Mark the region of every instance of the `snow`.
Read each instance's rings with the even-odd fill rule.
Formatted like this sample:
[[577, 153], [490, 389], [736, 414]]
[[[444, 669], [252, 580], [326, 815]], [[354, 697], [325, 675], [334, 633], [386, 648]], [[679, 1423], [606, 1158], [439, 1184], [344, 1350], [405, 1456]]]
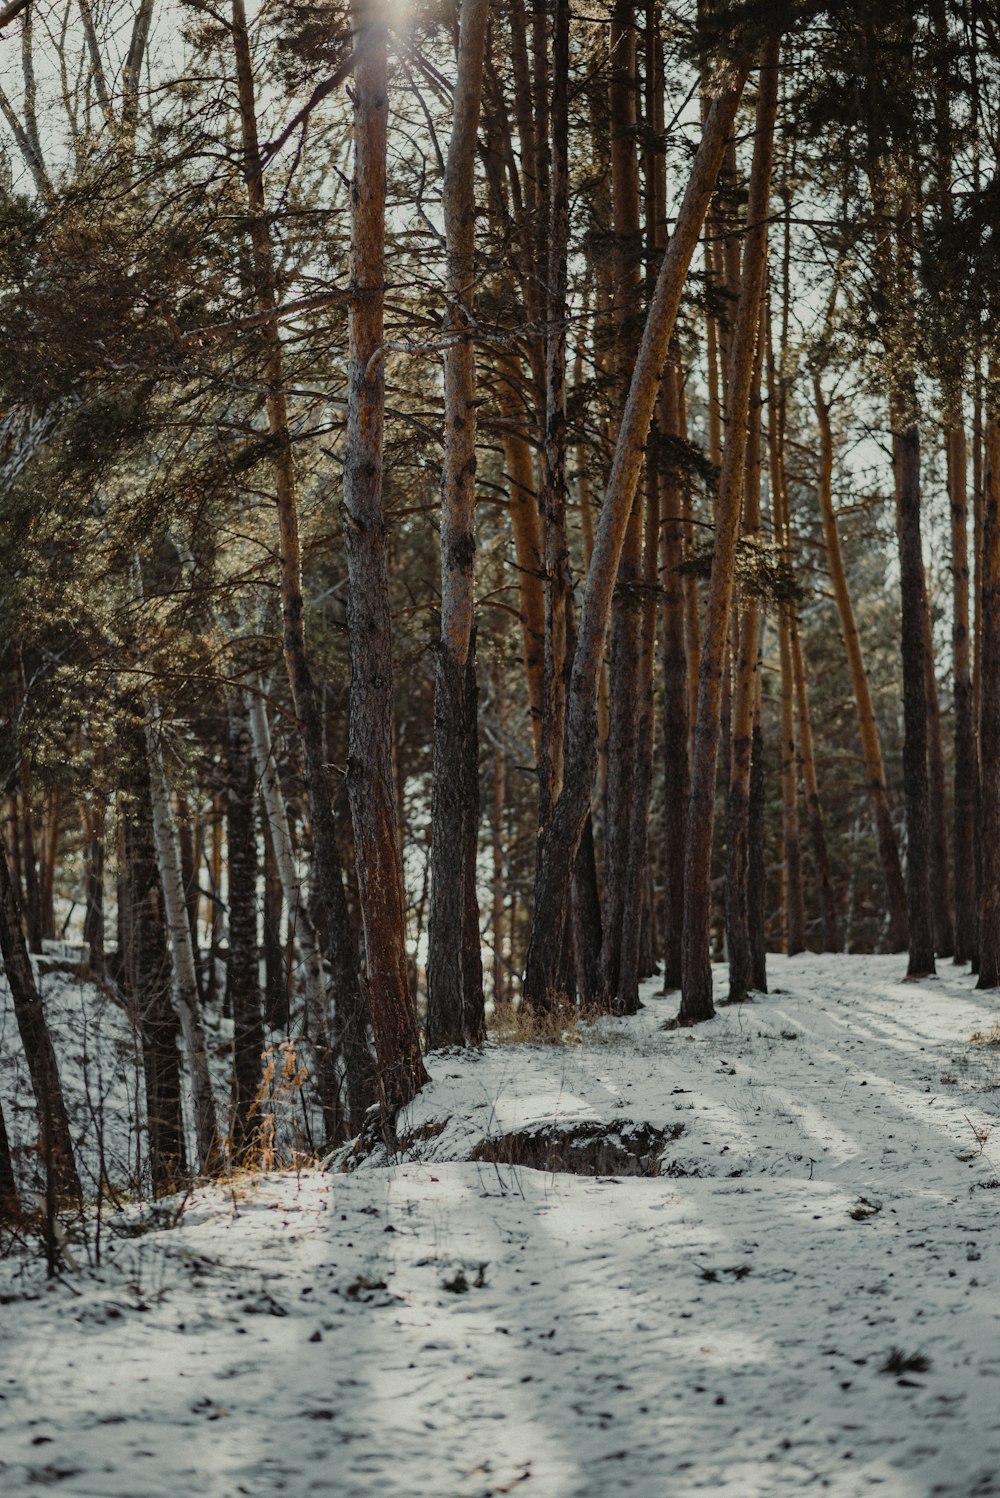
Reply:
[[[699, 1492], [745, 1498], [809, 1492], [906, 1498], [1000, 1494], [998, 1238], [1000, 1049], [970, 1041], [994, 1026], [998, 999], [949, 966], [937, 981], [903, 984], [900, 957], [771, 958], [772, 993], [692, 1031], [663, 1030], [677, 1003], [646, 990], [639, 1016], [600, 1022], [572, 1046], [490, 1045], [480, 1057], [447, 1051], [429, 1058], [434, 1080], [400, 1121], [401, 1156], [360, 1160], [351, 1174], [314, 1169], [237, 1179], [194, 1192], [158, 1216], [136, 1204], [107, 1224], [101, 1265], [85, 1243], [72, 1248], [81, 1267], [48, 1285], [37, 1257], [11, 1251], [0, 1263], [0, 1492], [14, 1498], [48, 1485], [73, 1498], [328, 1494], [347, 1498], [480, 1498], [512, 1491], [528, 1498], [682, 1497]], [[541, 1124], [684, 1124], [653, 1177], [592, 1177], [469, 1161], [482, 1137]], [[893, 1350], [930, 1364], [883, 1372]]]

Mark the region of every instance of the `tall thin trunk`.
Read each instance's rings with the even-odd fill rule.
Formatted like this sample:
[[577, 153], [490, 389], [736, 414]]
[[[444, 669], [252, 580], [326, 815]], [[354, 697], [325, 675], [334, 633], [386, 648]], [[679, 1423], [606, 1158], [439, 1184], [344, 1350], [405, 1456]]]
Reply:
[[[476, 437], [476, 370], [473, 340], [475, 261], [475, 169], [489, 0], [463, 0], [451, 134], [443, 190], [446, 266], [445, 337], [451, 342], [444, 355], [444, 444], [440, 538], [441, 582], [441, 632], [436, 661], [432, 797], [431, 887], [427, 969], [427, 1046], [478, 1042], [465, 1028], [464, 977], [473, 952], [462, 933], [469, 920], [478, 928], [475, 881], [478, 823], [469, 803], [470, 782], [475, 778], [478, 801], [478, 737], [475, 710], [469, 715], [470, 695], [475, 702], [474, 591]], [[473, 993], [482, 991], [481, 965], [477, 983], [472, 962], [469, 972]]]
[[[664, 993], [680, 989], [684, 895], [684, 850], [690, 779], [689, 658], [686, 625], [685, 581], [680, 572], [686, 549], [683, 492], [687, 480], [672, 469], [668, 459], [657, 464], [661, 487], [661, 541], [660, 574], [663, 645], [663, 750], [664, 780], [663, 877]], [[680, 436], [679, 371], [675, 360], [670, 361], [664, 378], [658, 410], [658, 425], [661, 436]]]
[[356, 0], [351, 11], [358, 56], [354, 76], [354, 173], [352, 182], [347, 426], [344, 451], [343, 512], [349, 579], [348, 631], [351, 668], [348, 783], [364, 935], [368, 994], [377, 1058], [377, 1086], [384, 1119], [390, 1120], [426, 1082], [415, 1012], [407, 980], [405, 906], [392, 777], [392, 673], [386, 526], [382, 503], [382, 458], [384, 411], [383, 323], [386, 160], [388, 110], [387, 31], [384, 5], [378, 0]]
[[169, 1195], [180, 1187], [187, 1171], [182, 1084], [179, 1048], [179, 1017], [172, 998], [172, 973], [162, 885], [155, 846], [149, 773], [144, 740], [139, 732], [125, 745], [128, 780], [118, 794], [126, 875], [119, 890], [124, 939], [120, 950], [123, 984], [141, 1041], [146, 1105], [147, 1148], [153, 1196]]
[[726, 398], [726, 438], [716, 506], [712, 569], [706, 603], [699, 674], [698, 706], [685, 851], [685, 901], [680, 1022], [686, 1024], [708, 1020], [714, 1013], [710, 951], [711, 903], [711, 864], [716, 772], [719, 746], [722, 676], [729, 623], [736, 548], [741, 516], [750, 396], [767, 259], [767, 233], [777, 98], [779, 43], [772, 39], [761, 48], [755, 142], [747, 209], [747, 231], [738, 304], [732, 330]]
[[952, 642], [954, 721], [954, 808], [953, 841], [955, 878], [955, 929], [954, 960], [957, 965], [970, 962], [975, 950], [976, 913], [975, 909], [976, 889], [974, 850], [976, 837], [978, 782], [978, 762], [970, 656], [969, 623], [969, 567], [967, 509], [967, 456], [965, 427], [960, 413], [953, 413], [945, 429], [948, 486], [951, 516], [951, 565], [954, 599]]
[[60, 1195], [79, 1203], [82, 1193], [74, 1155], [71, 1132], [55, 1054], [31, 965], [5, 847], [0, 840], [0, 948], [11, 993], [16, 1021], [29, 1072], [39, 1119], [41, 1155], [47, 1174]]
[[552, 1002], [559, 973], [561, 942], [554, 937], [568, 900], [577, 850], [588, 815], [597, 760], [597, 700], [602, 657], [618, 564], [632, 507], [663, 368], [687, 276], [749, 68], [749, 59], [741, 58], [713, 102], [669, 246], [661, 266], [633, 373], [616, 445], [614, 459], [585, 586], [569, 692], [564, 785], [541, 845], [536, 875], [534, 906], [524, 982], [525, 1000], [543, 1007]]
[[19, 1207], [17, 1186], [10, 1143], [2, 1107], [0, 1105], [0, 1222], [10, 1222], [18, 1217]]
[[820, 435], [820, 453], [818, 494], [830, 579], [849, 667], [860, 735], [866, 786], [885, 887], [890, 923], [890, 938], [894, 951], [905, 950], [908, 942], [906, 896], [897, 843], [888, 801], [880, 739], [858, 630], [850, 595], [833, 505], [832, 486], [834, 452], [829, 406], [826, 401], [820, 377], [814, 377], [815, 406]]
[[[734, 653], [734, 694], [731, 723], [731, 753], [726, 824], [726, 930], [729, 955], [729, 1003], [746, 1002], [753, 986], [753, 957], [750, 926], [750, 796], [754, 723], [759, 671], [760, 604], [752, 585], [740, 590], [734, 602], [734, 621], [737, 626], [737, 647]], [[750, 396], [743, 506], [742, 534], [751, 545], [759, 543], [761, 514], [760, 429], [762, 333], [759, 314], [757, 356]]]
[[812, 724], [800, 627], [797, 606], [793, 600], [790, 611], [790, 625], [791, 661], [795, 692], [798, 733], [807, 818], [815, 865], [817, 894], [819, 900], [823, 950], [831, 953], [840, 950], [836, 905], [816, 765]]
[[162, 725], [158, 704], [152, 700], [145, 727], [146, 754], [149, 771], [154, 838], [171, 949], [174, 981], [183, 1035], [189, 1063], [199, 1165], [203, 1173], [211, 1173], [218, 1165], [220, 1140], [200, 1004], [195, 957], [185, 897], [179, 837], [164, 768], [161, 739]]
[[[622, 986], [621, 960], [627, 931], [641, 919], [641, 901], [632, 901], [631, 864], [639, 851], [633, 844], [640, 701], [640, 618], [638, 599], [643, 563], [643, 486], [637, 483], [623, 543], [613, 601], [608, 669], [610, 682], [602, 972], [605, 1001], [621, 1012], [633, 1012], [638, 1002], [637, 988], [630, 973], [627, 987]], [[610, 163], [615, 245], [614, 313], [615, 333], [613, 360], [617, 404], [626, 391], [640, 332], [637, 320], [641, 288], [639, 163], [636, 148], [638, 125], [636, 26], [632, 0], [616, 0], [610, 28], [611, 59], [609, 109], [611, 137]], [[635, 945], [638, 933], [629, 931], [628, 944]]]
[[[283, 367], [283, 350], [276, 320], [261, 325], [267, 416], [272, 442], [281, 565], [282, 638], [287, 673], [301, 729], [313, 840], [314, 869], [328, 937], [335, 1006], [334, 1026], [346, 1069], [350, 1128], [359, 1129], [365, 1112], [374, 1097], [374, 1076], [367, 1035], [368, 1019], [364, 995], [358, 979], [357, 958], [343, 884], [330, 770], [325, 753], [321, 699], [308, 662], [305, 638], [295, 472]], [[255, 91], [244, 0], [232, 0], [233, 38], [239, 96], [245, 180], [249, 205], [255, 303], [262, 311], [272, 311], [277, 304], [276, 275], [257, 130]]]
[[228, 959], [226, 979], [226, 1007], [233, 1020], [233, 1064], [229, 1132], [230, 1147], [236, 1162], [244, 1158], [252, 1142], [254, 1110], [261, 1078], [261, 1058], [264, 1047], [257, 936], [257, 846], [254, 810], [256, 779], [249, 718], [244, 702], [232, 702], [228, 718]]
[[[991, 405], [986, 413], [982, 567], [982, 668], [981, 769], [979, 814], [981, 862], [979, 930], [979, 989], [1000, 988], [1000, 419]], [[993, 384], [1000, 375], [1000, 369], [994, 364], [989, 373]]]

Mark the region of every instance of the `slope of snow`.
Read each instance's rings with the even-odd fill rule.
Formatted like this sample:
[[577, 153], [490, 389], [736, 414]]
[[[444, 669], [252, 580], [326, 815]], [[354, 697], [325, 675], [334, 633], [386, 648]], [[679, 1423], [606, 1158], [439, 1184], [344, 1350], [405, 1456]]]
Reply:
[[[701, 1492], [744, 1498], [808, 1492], [914, 1498], [1000, 1494], [998, 1235], [1000, 1052], [969, 1039], [992, 1028], [998, 1000], [945, 966], [941, 980], [904, 985], [900, 958], [772, 958], [772, 994], [693, 1031], [663, 1031], [676, 1003], [647, 994], [638, 1017], [602, 1022], [576, 1047], [493, 1046], [478, 1058], [447, 1052], [430, 1058], [434, 1080], [399, 1123], [409, 1148], [394, 1162], [362, 1161], [352, 1175], [317, 1171], [246, 1178], [193, 1193], [166, 1225], [140, 1207], [122, 1215], [97, 1269], [85, 1244], [74, 1250], [83, 1267], [47, 1286], [41, 1264], [10, 1253], [0, 1264], [0, 1493], [19, 1498], [47, 1485], [75, 1498], [330, 1494], [345, 1498], [472, 1498], [511, 1492], [530, 1498], [682, 1498]], [[596, 1178], [469, 1162], [481, 1138], [540, 1122], [684, 1124], [653, 1178]], [[883, 1372], [894, 1350], [913, 1365]]]

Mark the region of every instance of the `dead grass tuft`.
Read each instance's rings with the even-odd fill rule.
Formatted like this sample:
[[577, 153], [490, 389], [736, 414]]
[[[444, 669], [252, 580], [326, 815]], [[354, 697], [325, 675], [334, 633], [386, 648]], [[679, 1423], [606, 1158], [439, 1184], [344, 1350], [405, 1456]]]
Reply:
[[580, 1015], [575, 1006], [565, 995], [553, 996], [548, 1008], [541, 1009], [526, 1005], [503, 1004], [496, 1009], [491, 1027], [494, 1038], [501, 1044], [539, 1044], [559, 1046], [580, 1045], [583, 1039], [580, 1026]]

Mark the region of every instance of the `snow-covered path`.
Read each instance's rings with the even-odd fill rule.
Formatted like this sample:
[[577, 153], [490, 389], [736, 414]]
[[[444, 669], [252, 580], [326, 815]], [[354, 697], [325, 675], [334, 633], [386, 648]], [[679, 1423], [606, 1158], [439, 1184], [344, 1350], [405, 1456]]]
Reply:
[[[434, 1080], [400, 1128], [424, 1136], [409, 1159], [343, 1174], [281, 1175], [197, 1193], [174, 1229], [114, 1240], [106, 1266], [47, 1288], [39, 1268], [0, 1264], [0, 1493], [18, 1498], [47, 1484], [74, 1498], [329, 1494], [339, 1498], [474, 1498], [513, 1491], [527, 1498], [683, 1498], [698, 1491], [745, 1498], [810, 1491], [903, 1498], [1000, 1494], [1000, 1243], [996, 1220], [1000, 1205], [999, 1050], [968, 1043], [993, 1025], [1000, 1004], [945, 967], [940, 981], [902, 985], [900, 958], [772, 959], [773, 995], [691, 1032], [661, 1030], [675, 1003], [652, 997], [634, 1020], [605, 1022], [581, 1047], [492, 1047], [480, 1058], [432, 1057]], [[467, 1161], [477, 1139], [537, 1121], [587, 1119], [683, 1125], [656, 1178], [591, 1178]], [[898, 1375], [882, 1371], [893, 1349], [919, 1363]]]

